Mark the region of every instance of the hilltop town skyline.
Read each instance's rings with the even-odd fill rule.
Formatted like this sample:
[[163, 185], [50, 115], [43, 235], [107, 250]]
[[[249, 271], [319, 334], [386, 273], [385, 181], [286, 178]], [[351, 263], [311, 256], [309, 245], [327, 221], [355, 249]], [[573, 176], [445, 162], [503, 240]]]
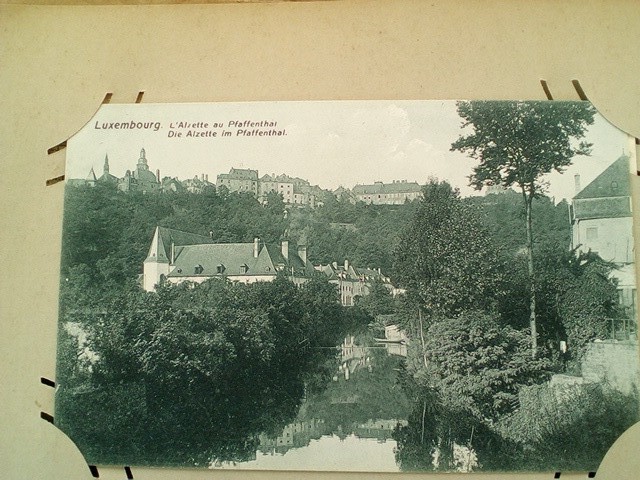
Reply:
[[[149, 165], [145, 148], [142, 148], [134, 168], [128, 169], [121, 175], [113, 175], [108, 154], [106, 154], [101, 168], [92, 167], [84, 178], [69, 178], [68, 183], [74, 185], [102, 183], [114, 183], [121, 191], [142, 190], [146, 192], [157, 191], [176, 191], [176, 185], [192, 193], [197, 192], [208, 186], [219, 187], [224, 186], [230, 191], [248, 191], [254, 193], [257, 198], [264, 198], [269, 191], [280, 191], [286, 204], [306, 204], [306, 201], [296, 200], [295, 195], [299, 193], [314, 193], [329, 192], [337, 195], [343, 192], [351, 192], [356, 200], [368, 201], [373, 193], [402, 195], [402, 201], [416, 199], [421, 186], [418, 182], [405, 179], [399, 179], [388, 182], [376, 181], [370, 184], [359, 183], [352, 186], [341, 185], [333, 190], [314, 184], [303, 178], [290, 176], [286, 172], [274, 173], [261, 173], [258, 169], [232, 167], [229, 172], [219, 172], [210, 178], [208, 173], [202, 173], [191, 178], [183, 178], [176, 176], [163, 175], [159, 168], [155, 170]], [[141, 182], [140, 186], [131, 186], [131, 180]], [[143, 185], [150, 182], [158, 184], [148, 188]], [[284, 191], [282, 187], [291, 189], [291, 191]], [[393, 203], [403, 203], [398, 201]]]
[[[449, 151], [450, 146], [463, 130], [453, 102], [380, 101], [368, 102], [283, 102], [202, 104], [152, 105], [104, 105], [84, 128], [70, 139], [66, 178], [85, 178], [92, 167], [99, 177], [105, 155], [109, 156], [111, 171], [119, 176], [134, 169], [139, 150], [145, 147], [151, 171], [160, 170], [161, 177], [176, 177], [182, 180], [208, 175], [211, 182], [218, 174], [228, 172], [231, 168], [259, 170], [260, 174], [282, 174], [302, 178], [324, 189], [351, 188], [357, 184], [370, 185], [377, 181], [388, 183], [399, 180], [415, 181], [420, 185], [433, 177], [448, 181], [466, 196], [479, 194], [468, 185], [467, 178], [475, 162], [459, 153]], [[549, 174], [549, 197], [570, 199], [575, 193], [573, 174], [580, 173], [584, 185], [592, 180], [624, 152], [631, 152], [628, 136], [597, 115], [595, 124], [589, 130], [586, 140], [593, 144], [592, 156], [579, 158], [564, 174]], [[200, 119], [220, 120], [217, 124], [224, 125], [247, 118], [263, 120], [273, 119], [287, 134], [279, 137], [183, 138], [168, 138], [167, 129], [179, 119], [192, 119], [192, 126]], [[124, 120], [161, 123], [158, 129], [95, 130], [93, 123]]]

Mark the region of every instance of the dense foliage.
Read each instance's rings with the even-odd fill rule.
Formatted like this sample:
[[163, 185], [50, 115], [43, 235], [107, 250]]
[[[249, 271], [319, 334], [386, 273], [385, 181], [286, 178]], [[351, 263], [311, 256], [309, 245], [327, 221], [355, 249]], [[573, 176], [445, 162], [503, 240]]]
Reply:
[[493, 421], [512, 409], [521, 386], [546, 380], [551, 363], [546, 359], [532, 360], [528, 355], [528, 338], [525, 332], [503, 325], [494, 317], [481, 312], [466, 312], [454, 318], [434, 322], [427, 331], [425, 344], [427, 367], [419, 372], [417, 379], [437, 391], [443, 401], [450, 409], [469, 414], [483, 421]]
[[[542, 387], [552, 373], [576, 366], [589, 341], [606, 336], [608, 323], [617, 315], [615, 283], [608, 277], [612, 267], [594, 254], [580, 254], [570, 250], [566, 204], [555, 205], [544, 197], [536, 199], [532, 206], [541, 213], [532, 227], [546, 234], [535, 237], [540, 254], [536, 274], [540, 347], [531, 359], [529, 321], [531, 292], [523, 227], [526, 220], [519, 197], [508, 192], [463, 200], [446, 183], [432, 182], [426, 186], [412, 222], [401, 237], [396, 256], [397, 279], [407, 290], [406, 296], [396, 300], [394, 314], [412, 338], [402, 382], [414, 404], [408, 425], [399, 427], [393, 437], [399, 442], [395, 457], [403, 469], [543, 469], [561, 465], [573, 467], [578, 463], [556, 462], [548, 449], [511, 431], [523, 422], [535, 423], [539, 413], [534, 408], [518, 410], [522, 389]], [[607, 441], [620, 434], [636, 417], [638, 413], [613, 406], [586, 414], [599, 419], [608, 412], [620, 419], [608, 434]], [[572, 425], [562, 422], [561, 435], [572, 453], [583, 446], [589, 451], [580, 458], [601, 458], [604, 445], [571, 440]], [[568, 341], [569, 349], [563, 356], [558, 349], [560, 340]], [[619, 395], [621, 403], [633, 404], [632, 399]]]
[[500, 290], [501, 277], [500, 260], [489, 236], [485, 231], [476, 212], [461, 200], [458, 192], [447, 183], [432, 180], [424, 187], [423, 196], [413, 220], [403, 234], [395, 252], [396, 261], [394, 265], [395, 279], [399, 285], [418, 297], [421, 310], [430, 316], [453, 315], [465, 309], [484, 309], [490, 307]]
[[564, 388], [552, 387], [546, 384], [527, 387], [522, 391], [520, 407], [517, 412], [503, 418], [497, 428], [505, 438], [509, 441], [521, 446], [528, 454], [521, 459], [520, 469], [534, 468], [538, 465], [546, 465], [549, 470], [562, 471], [597, 470], [599, 462], [622, 432], [631, 427], [638, 418], [638, 402], [637, 393], [626, 395], [611, 389], [607, 385], [591, 384]]
[[[61, 428], [70, 434], [90, 460], [131, 461], [131, 451], [142, 453], [136, 461], [204, 464], [214, 459], [240, 460], [254, 453], [256, 435], [265, 431], [276, 431], [295, 416], [303, 395], [306, 380], [316, 374], [316, 367], [334, 354], [332, 348], [349, 331], [358, 327], [356, 320], [337, 303], [335, 289], [322, 278], [314, 279], [299, 289], [282, 277], [275, 281], [247, 285], [211, 280], [200, 285], [163, 286], [155, 293], [132, 291], [117, 300], [107, 313], [69, 313], [67, 319], [86, 333], [89, 351], [93, 357], [90, 375], [77, 369], [72, 356], [63, 358], [59, 369], [58, 416]], [[95, 418], [108, 418], [109, 422], [96, 422]], [[120, 434], [128, 441], [117, 441]]]

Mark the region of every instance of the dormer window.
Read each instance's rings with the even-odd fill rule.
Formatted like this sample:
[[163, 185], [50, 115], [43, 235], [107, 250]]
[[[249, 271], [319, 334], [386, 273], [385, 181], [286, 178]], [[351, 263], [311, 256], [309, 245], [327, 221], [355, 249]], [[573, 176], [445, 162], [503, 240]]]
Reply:
[[194, 267], [194, 274], [198, 275], [202, 274], [202, 273], [204, 269], [202, 265], [199, 264]]
[[240, 266], [240, 271], [242, 274], [246, 274], [247, 273], [249, 268], [247, 264], [244, 264]]
[[611, 184], [611, 188], [615, 190], [618, 189], [618, 182], [616, 181], [612, 181]]
[[216, 268], [216, 272], [219, 274], [222, 274], [225, 270], [226, 269], [224, 265], [222, 264], [218, 264]]

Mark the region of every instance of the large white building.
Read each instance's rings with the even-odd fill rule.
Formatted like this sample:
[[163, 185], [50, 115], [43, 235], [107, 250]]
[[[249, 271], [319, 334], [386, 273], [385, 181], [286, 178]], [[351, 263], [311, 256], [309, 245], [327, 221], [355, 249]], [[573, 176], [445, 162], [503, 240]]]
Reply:
[[282, 240], [280, 245], [265, 244], [256, 237], [252, 243], [215, 243], [209, 237], [162, 227], [156, 227], [147, 258], [144, 262], [144, 270], [142, 284], [145, 291], [154, 291], [157, 285], [162, 282], [179, 283], [185, 281], [200, 283], [211, 278], [221, 278], [244, 283], [251, 283], [259, 281], [273, 281], [281, 271], [295, 284], [303, 284], [314, 274], [314, 267], [308, 262], [306, 246], [302, 245], [292, 246], [288, 240]]
[[579, 191], [573, 198], [572, 211], [572, 246], [583, 252], [591, 250], [607, 261], [614, 263], [618, 267], [611, 275], [617, 279], [620, 304], [628, 309], [629, 317], [636, 320], [637, 302], [634, 249], [632, 203], [630, 187], [630, 158], [624, 155], [619, 158], [583, 189], [579, 189], [579, 177], [576, 177], [576, 186]]
[[385, 183], [378, 181], [368, 185], [356, 185], [352, 190], [352, 194], [357, 201], [361, 201], [368, 204], [381, 205], [401, 205], [408, 201], [412, 201], [421, 197], [422, 193], [422, 187], [416, 182], [408, 182], [405, 180], [401, 180], [390, 183]]

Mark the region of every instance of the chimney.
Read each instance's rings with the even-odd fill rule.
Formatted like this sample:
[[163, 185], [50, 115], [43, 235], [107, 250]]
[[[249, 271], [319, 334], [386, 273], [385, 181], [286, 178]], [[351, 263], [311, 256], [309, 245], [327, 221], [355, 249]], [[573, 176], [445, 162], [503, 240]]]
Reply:
[[157, 182], [160, 183], [160, 171], [158, 168], [156, 172]]
[[332, 262], [333, 269], [337, 269], [337, 262], [333, 261], [335, 262]]
[[205, 175], [205, 179], [208, 183], [208, 174]]
[[345, 259], [344, 263], [344, 267], [345, 271], [348, 271], [349, 267], [349, 263], [348, 259]]
[[201, 181], [204, 181], [205, 179], [205, 177], [203, 173], [201, 175]]
[[305, 245], [298, 245], [297, 250], [298, 255], [304, 264], [306, 265], [307, 261], [307, 246]]
[[288, 239], [283, 239], [281, 243], [281, 251], [284, 258], [288, 261], [289, 257], [288, 252], [289, 254], [289, 244]]
[[575, 175], [574, 176], [575, 190], [575, 194], [578, 194], [581, 190], [580, 180], [580, 176], [581, 175], [577, 174]]
[[260, 248], [260, 239], [257, 237], [254, 238], [253, 247], [253, 257], [256, 258], [258, 257]]

